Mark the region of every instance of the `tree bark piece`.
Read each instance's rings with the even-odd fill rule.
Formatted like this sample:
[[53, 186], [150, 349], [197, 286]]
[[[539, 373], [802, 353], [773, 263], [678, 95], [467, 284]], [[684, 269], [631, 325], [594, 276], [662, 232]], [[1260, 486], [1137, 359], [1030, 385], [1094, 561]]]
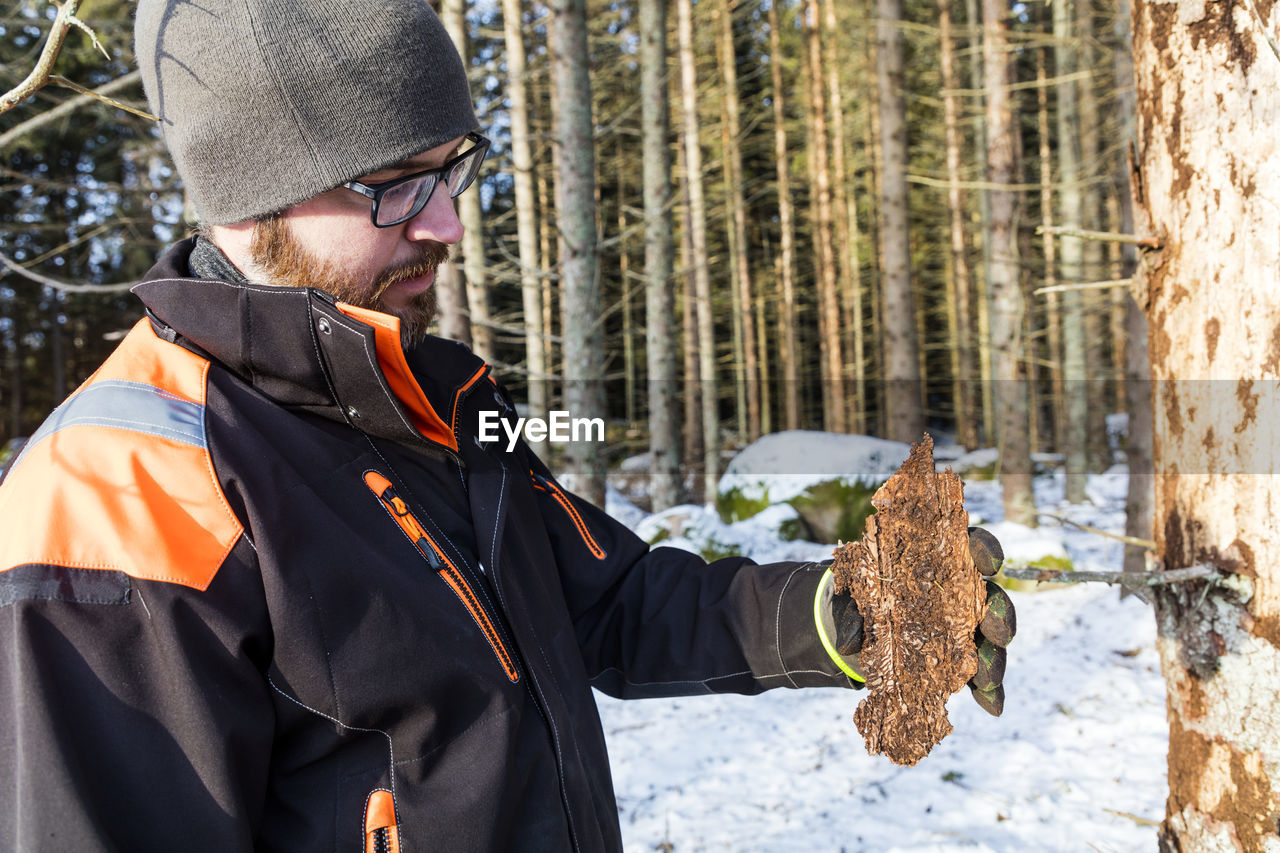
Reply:
[[968, 515], [963, 505], [963, 484], [954, 472], [937, 473], [932, 456], [933, 441], [928, 437], [913, 445], [908, 460], [871, 498], [877, 512], [869, 518], [862, 541], [841, 546], [834, 554], [833, 568], [836, 592], [850, 593], [864, 618], [865, 639], [860, 658], [869, 693], [855, 711], [854, 720], [870, 754], [884, 754], [899, 765], [914, 765], [952, 730], [945, 708], [947, 699], [973, 677], [979, 667], [973, 638], [986, 604], [985, 584], [968, 551]]

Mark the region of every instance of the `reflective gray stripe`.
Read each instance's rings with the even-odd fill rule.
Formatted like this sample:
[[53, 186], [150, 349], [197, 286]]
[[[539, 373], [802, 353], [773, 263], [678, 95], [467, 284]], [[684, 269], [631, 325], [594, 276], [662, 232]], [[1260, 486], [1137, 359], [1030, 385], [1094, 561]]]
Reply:
[[116, 380], [105, 380], [92, 384], [57, 408], [41, 426], [24, 447], [14, 466], [37, 444], [62, 429], [73, 426], [97, 426], [132, 431], [173, 440], [203, 448], [206, 444], [202, 405], [183, 400], [157, 387], [141, 383]]

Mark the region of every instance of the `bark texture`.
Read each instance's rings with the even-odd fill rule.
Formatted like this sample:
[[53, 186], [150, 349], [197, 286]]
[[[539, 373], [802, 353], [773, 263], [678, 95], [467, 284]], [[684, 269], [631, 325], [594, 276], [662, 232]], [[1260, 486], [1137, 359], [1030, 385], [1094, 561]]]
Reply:
[[903, 93], [904, 65], [901, 25], [903, 16], [901, 0], [876, 0], [877, 66], [880, 130], [883, 165], [881, 184], [883, 275], [882, 279], [884, 372], [887, 387], [888, 419], [886, 438], [909, 442], [923, 431], [924, 419], [921, 395], [920, 353], [910, 266], [908, 186], [908, 148], [905, 98]]
[[897, 764], [914, 765], [953, 730], [944, 707], [949, 696], [963, 687], [979, 667], [973, 637], [986, 605], [985, 583], [969, 556], [968, 515], [963, 506], [963, 483], [952, 471], [936, 472], [928, 435], [913, 447], [907, 461], [872, 497], [876, 513], [869, 518], [863, 540], [838, 548], [833, 565], [836, 592], [850, 592], [863, 617], [866, 637], [860, 658], [869, 693], [855, 711], [855, 723], [871, 754], [884, 754]]
[[679, 499], [680, 438], [678, 425], [677, 356], [673, 287], [674, 241], [670, 213], [672, 198], [668, 84], [666, 3], [662, 0], [641, 0], [640, 7], [644, 209], [645, 233], [646, 346], [651, 464], [650, 495], [654, 512], [675, 505]]
[[1156, 596], [1158, 647], [1167, 684], [1170, 725], [1169, 797], [1159, 845], [1166, 851], [1278, 851], [1280, 846], [1280, 532], [1275, 520], [1280, 499], [1280, 299], [1280, 147], [1276, 130], [1280, 107], [1280, 60], [1265, 39], [1280, 24], [1280, 10], [1272, 3], [1134, 0], [1132, 17], [1139, 125], [1134, 192], [1137, 229], [1161, 238], [1163, 248], [1142, 258], [1133, 294], [1147, 310], [1154, 397], [1155, 528], [1158, 554], [1169, 570], [1209, 561], [1229, 575], [1221, 585], [1179, 584], [1161, 588]]
[[[575, 418], [605, 417], [603, 334], [601, 326], [602, 303], [598, 270], [598, 235], [596, 223], [595, 164], [585, 0], [558, 0], [552, 6], [553, 86], [558, 93], [555, 126], [561, 149], [558, 165], [558, 189], [557, 220], [562, 239], [561, 278], [564, 347], [565, 407]], [[566, 459], [569, 469], [563, 479], [569, 488], [598, 506], [605, 505], [605, 464], [600, 445], [587, 440], [566, 444]]]

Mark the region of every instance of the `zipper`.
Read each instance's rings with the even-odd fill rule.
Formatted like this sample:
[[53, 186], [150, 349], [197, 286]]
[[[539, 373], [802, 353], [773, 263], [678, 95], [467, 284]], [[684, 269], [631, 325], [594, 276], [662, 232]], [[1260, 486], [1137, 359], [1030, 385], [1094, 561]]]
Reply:
[[485, 611], [470, 584], [429, 535], [396, 492], [392, 483], [376, 471], [370, 470], [364, 473], [364, 481], [431, 567], [452, 590], [467, 609], [490, 645], [509, 680], [516, 684], [520, 677], [514, 658], [504, 643], [494, 623]]
[[365, 853], [400, 853], [399, 835], [395, 812], [394, 798], [390, 791], [383, 789], [375, 789], [368, 797], [365, 809]]
[[530, 476], [534, 488], [549, 494], [559, 503], [572, 520], [585, 544], [595, 558], [601, 561], [607, 557], [606, 553], [593, 537], [584, 521], [565, 493], [551, 480], [535, 473], [531, 469]]

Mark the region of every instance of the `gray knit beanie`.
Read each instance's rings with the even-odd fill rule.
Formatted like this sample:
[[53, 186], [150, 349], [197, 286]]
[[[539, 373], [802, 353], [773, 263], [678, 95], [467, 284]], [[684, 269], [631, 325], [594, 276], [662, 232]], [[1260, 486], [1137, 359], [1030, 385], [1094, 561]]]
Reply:
[[201, 220], [207, 224], [228, 224], [272, 213], [461, 136], [478, 128], [463, 63], [442, 24], [424, 0], [139, 0], [135, 28], [135, 49], [151, 111], [160, 117], [163, 135]]

